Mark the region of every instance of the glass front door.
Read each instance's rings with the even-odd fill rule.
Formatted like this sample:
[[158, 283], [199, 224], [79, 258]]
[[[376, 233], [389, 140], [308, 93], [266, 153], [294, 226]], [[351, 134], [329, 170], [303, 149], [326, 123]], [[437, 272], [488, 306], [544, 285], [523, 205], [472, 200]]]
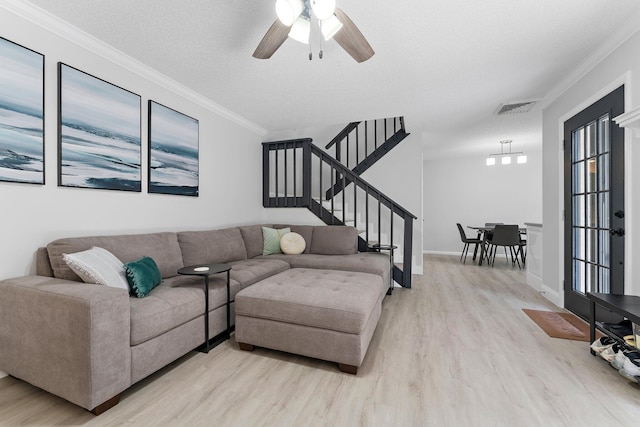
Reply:
[[624, 86], [616, 90], [569, 120], [565, 124], [565, 307], [583, 317], [588, 317], [587, 292], [623, 294], [624, 287], [624, 133], [611, 119], [624, 112]]

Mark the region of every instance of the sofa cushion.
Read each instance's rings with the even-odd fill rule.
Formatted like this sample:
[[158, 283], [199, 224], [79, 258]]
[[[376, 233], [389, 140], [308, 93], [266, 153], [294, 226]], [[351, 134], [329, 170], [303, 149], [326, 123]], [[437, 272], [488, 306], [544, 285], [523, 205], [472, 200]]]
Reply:
[[280, 246], [282, 253], [292, 255], [302, 254], [306, 247], [306, 243], [304, 239], [300, 234], [293, 232], [284, 235], [280, 240]]
[[313, 229], [310, 252], [311, 254], [332, 255], [345, 255], [357, 253], [358, 247], [358, 238], [357, 231], [354, 227], [346, 226], [318, 226]]
[[88, 250], [69, 254], [63, 254], [63, 259], [72, 270], [85, 282], [109, 286], [123, 289], [129, 291], [129, 284], [125, 275], [123, 264], [117, 257], [105, 249], [97, 247], [94, 247]]
[[132, 294], [139, 298], [142, 298], [148, 295], [150, 291], [161, 283], [162, 279], [161, 274], [154, 260], [149, 257], [142, 257], [141, 259], [124, 264], [123, 268], [126, 274], [127, 280], [131, 290]]
[[291, 269], [261, 281], [239, 292], [236, 296], [236, 315], [246, 316], [355, 334], [362, 332], [376, 305], [388, 288], [379, 276], [366, 273], [311, 269]]
[[[195, 276], [178, 276], [168, 279], [152, 290], [148, 296], [142, 299], [130, 297], [131, 335], [131, 346], [137, 345], [156, 337], [189, 321], [203, 315], [205, 306], [203, 288], [204, 278]], [[226, 275], [215, 275], [209, 278], [209, 306], [210, 312], [226, 303]], [[238, 282], [230, 280], [231, 297], [233, 298], [240, 288]]]
[[214, 263], [227, 263], [231, 261], [246, 259], [247, 255], [243, 238], [238, 228], [227, 228], [229, 229], [200, 231], [190, 231], [178, 233], [178, 239], [180, 247], [182, 251], [182, 258], [185, 266]]
[[286, 234], [290, 233], [290, 229], [288, 228], [277, 229], [268, 227], [262, 227], [263, 239], [263, 255], [279, 254], [282, 253], [280, 246], [280, 241], [282, 237]]
[[47, 249], [55, 278], [81, 281], [78, 275], [72, 271], [63, 259], [63, 254], [83, 251], [95, 246], [103, 248], [115, 255], [121, 262], [125, 263], [133, 261], [143, 256], [153, 257], [158, 266], [163, 278], [176, 276], [178, 269], [183, 267], [182, 255], [176, 233], [168, 232], [159, 232], [159, 233], [123, 235], [65, 238], [56, 240], [48, 244]]
[[[271, 225], [265, 224], [264, 225], [260, 225], [242, 226], [238, 227], [241, 233], [246, 248], [247, 258], [252, 258], [263, 254], [263, 243], [262, 226], [271, 227]], [[285, 228], [283, 227], [274, 227], [277, 228]]]
[[303, 253], [310, 253], [312, 237], [313, 235], [313, 230], [317, 227], [325, 227], [324, 225], [320, 226], [304, 225], [281, 225], [277, 224], [272, 227], [277, 228], [283, 228], [288, 227], [293, 232], [300, 234], [304, 239], [306, 243], [305, 249]]
[[271, 259], [268, 255], [260, 259], [250, 259], [232, 262], [232, 268], [230, 272], [230, 277], [240, 283], [240, 287], [244, 288], [265, 278], [274, 275], [290, 268], [289, 264], [283, 260], [275, 259]]
[[366, 252], [349, 255], [338, 256], [309, 254], [291, 255], [281, 254], [257, 257], [256, 259], [278, 259], [287, 262], [293, 268], [307, 268], [362, 272], [374, 274], [381, 276], [385, 283], [389, 283], [389, 278], [390, 268], [388, 255], [381, 253]]

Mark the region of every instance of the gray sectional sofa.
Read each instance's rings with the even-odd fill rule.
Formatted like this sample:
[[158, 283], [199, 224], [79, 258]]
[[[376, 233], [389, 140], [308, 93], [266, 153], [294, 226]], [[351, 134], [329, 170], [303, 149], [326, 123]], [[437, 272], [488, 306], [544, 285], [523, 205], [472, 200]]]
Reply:
[[[306, 269], [366, 273], [359, 281], [365, 283], [370, 279], [376, 282], [376, 295], [383, 293], [389, 281], [389, 259], [382, 253], [357, 253], [357, 232], [353, 227], [272, 225], [276, 228], [289, 227], [304, 237], [306, 244], [304, 252], [298, 255], [262, 255], [262, 225], [251, 225], [218, 230], [152, 233], [148, 234], [104, 236], [58, 239], [37, 251], [37, 275], [0, 280], [0, 370], [99, 414], [117, 403], [122, 391], [202, 344], [204, 305], [202, 277], [177, 275], [178, 268], [201, 263], [227, 263], [231, 265], [230, 279], [231, 299], [241, 290], [292, 269]], [[134, 298], [124, 289], [84, 283], [64, 262], [63, 254], [83, 251], [95, 246], [108, 250], [124, 263], [148, 256], [154, 259], [162, 275], [162, 283], [145, 298]], [[209, 310], [210, 339], [226, 331], [226, 274], [210, 277]], [[370, 341], [378, 319], [383, 296], [378, 296], [374, 314], [360, 321]], [[234, 303], [230, 308], [234, 319]]]

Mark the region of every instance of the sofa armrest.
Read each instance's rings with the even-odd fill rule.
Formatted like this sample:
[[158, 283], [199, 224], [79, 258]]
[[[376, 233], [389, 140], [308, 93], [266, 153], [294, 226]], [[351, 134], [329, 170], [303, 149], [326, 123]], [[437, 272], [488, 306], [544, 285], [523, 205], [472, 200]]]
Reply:
[[130, 326], [129, 296], [126, 290], [34, 275], [0, 281], [0, 369], [14, 376], [90, 410], [125, 390], [131, 383]]

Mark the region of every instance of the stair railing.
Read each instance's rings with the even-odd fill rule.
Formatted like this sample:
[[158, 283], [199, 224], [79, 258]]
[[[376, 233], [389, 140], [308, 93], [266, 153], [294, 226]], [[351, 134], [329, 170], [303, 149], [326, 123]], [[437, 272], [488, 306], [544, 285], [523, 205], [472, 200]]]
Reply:
[[[359, 248], [361, 252], [371, 251], [369, 244], [373, 235], [377, 236], [379, 245], [395, 245], [402, 249], [402, 267], [394, 266], [393, 279], [403, 287], [411, 288], [413, 220], [415, 216], [323, 150], [312, 143], [310, 138], [268, 142], [263, 143], [263, 207], [303, 207], [308, 209], [328, 225], [347, 225], [351, 222], [359, 231]], [[331, 193], [339, 178], [345, 188], [349, 187], [350, 191], [341, 191], [340, 196], [324, 197], [328, 188]], [[381, 241], [385, 231], [388, 241]]]
[[334, 147], [333, 157], [351, 169], [358, 165], [394, 135], [400, 131], [405, 132], [404, 116], [390, 118], [351, 122], [331, 141], [325, 147], [326, 151]]
[[[392, 118], [349, 123], [324, 149], [330, 150], [333, 146], [335, 149], [334, 158], [346, 166], [358, 175], [362, 174], [409, 135], [405, 129], [403, 116]], [[336, 176], [336, 185], [327, 191], [326, 197], [330, 198], [332, 194], [337, 195], [351, 182], [347, 179], [343, 184], [340, 176]]]

